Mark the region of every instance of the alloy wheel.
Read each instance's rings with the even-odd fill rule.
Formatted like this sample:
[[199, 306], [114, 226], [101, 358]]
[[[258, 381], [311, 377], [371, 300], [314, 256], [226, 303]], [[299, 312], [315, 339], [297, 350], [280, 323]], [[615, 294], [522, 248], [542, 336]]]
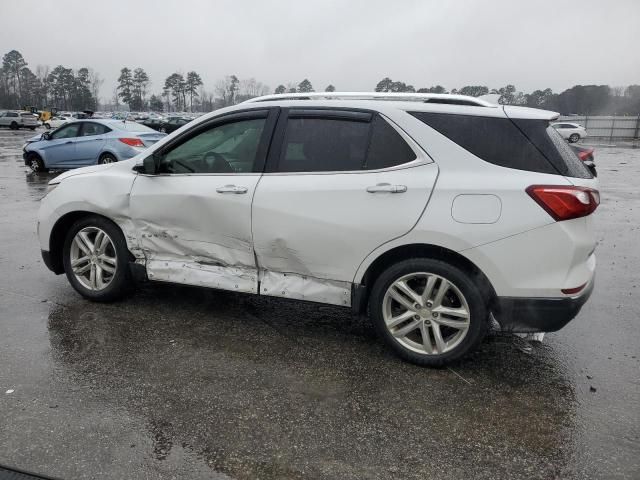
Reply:
[[70, 259], [71, 267], [76, 279], [89, 290], [98, 291], [105, 289], [111, 282], [116, 272], [117, 262], [117, 255], [113, 241], [106, 232], [99, 228], [90, 226], [84, 228], [77, 232], [71, 244], [70, 251]]
[[383, 298], [383, 317], [386, 327], [396, 341], [406, 348], [421, 354], [438, 355], [454, 350], [465, 338], [470, 326], [470, 310], [466, 299], [458, 287], [442, 276], [425, 272], [403, 275], [389, 286]]

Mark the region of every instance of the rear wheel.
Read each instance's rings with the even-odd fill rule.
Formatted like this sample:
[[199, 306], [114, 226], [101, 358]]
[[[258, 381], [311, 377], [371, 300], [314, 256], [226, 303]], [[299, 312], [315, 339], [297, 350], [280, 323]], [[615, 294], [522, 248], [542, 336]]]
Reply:
[[480, 344], [488, 329], [488, 310], [479, 288], [469, 274], [458, 268], [438, 260], [422, 258], [415, 258], [400, 262], [390, 267], [381, 274], [374, 284], [369, 301], [369, 311], [375, 327], [381, 337], [400, 357], [412, 363], [424, 366], [441, 366], [462, 357]]
[[49, 123], [44, 123], [44, 125], [47, 130], [51, 129], [51, 127]]
[[63, 261], [66, 274], [69, 281], [76, 291], [86, 298], [97, 301], [113, 301], [126, 295], [134, 286], [129, 268], [129, 254], [123, 234], [117, 226], [108, 219], [97, 216], [90, 216], [77, 221], [68, 232], [63, 249]]
[[579, 141], [580, 139], [580, 135], [576, 133], [570, 135], [569, 140], [570, 143], [575, 143]]
[[10, 129], [15, 130], [17, 130], [19, 127], [17, 123], [18, 122], [13, 121], [10, 125]]
[[38, 173], [42, 172], [46, 172], [49, 170], [45, 166], [43, 161], [36, 153], [31, 153], [27, 155], [27, 159], [29, 166], [33, 172]]
[[117, 162], [117, 159], [111, 154], [106, 153], [101, 156], [99, 160], [99, 164], [108, 164]]

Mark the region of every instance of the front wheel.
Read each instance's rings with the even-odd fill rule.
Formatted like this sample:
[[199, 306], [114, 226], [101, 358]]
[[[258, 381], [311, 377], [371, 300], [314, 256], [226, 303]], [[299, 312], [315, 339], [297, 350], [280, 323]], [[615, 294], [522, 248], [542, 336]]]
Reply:
[[32, 153], [28, 155], [27, 159], [29, 166], [34, 173], [43, 173], [48, 171], [43, 162], [41, 158], [35, 153]]
[[458, 268], [438, 260], [423, 258], [415, 258], [400, 262], [390, 267], [379, 276], [373, 287], [369, 301], [369, 312], [377, 332], [390, 347], [403, 359], [422, 366], [441, 366], [463, 357], [479, 345], [488, 330], [488, 312], [485, 300], [476, 284], [469, 274]]
[[576, 133], [570, 135], [569, 140], [570, 143], [577, 143], [580, 139], [580, 135]]
[[129, 254], [124, 237], [120, 229], [112, 222], [104, 217], [96, 216], [89, 216], [77, 221], [68, 232], [63, 249], [63, 261], [66, 275], [69, 281], [76, 291], [86, 298], [96, 301], [112, 301], [120, 298], [127, 294], [134, 286], [129, 267]]
[[19, 126], [15, 121], [10, 124], [10, 129], [15, 130], [16, 130], [20, 127]]
[[44, 123], [45, 128], [48, 130], [52, 129], [51, 128], [50, 124], [48, 123]]

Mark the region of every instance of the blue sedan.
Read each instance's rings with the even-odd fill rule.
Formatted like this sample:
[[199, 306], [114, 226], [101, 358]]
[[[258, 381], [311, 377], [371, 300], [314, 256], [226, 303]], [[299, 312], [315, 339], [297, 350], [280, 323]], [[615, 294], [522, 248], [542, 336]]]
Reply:
[[37, 135], [29, 139], [23, 148], [23, 157], [26, 165], [36, 172], [45, 171], [52, 169], [69, 169], [91, 165], [111, 163], [131, 158], [162, 138], [167, 135], [137, 123], [119, 120], [89, 119], [69, 122], [53, 131]]

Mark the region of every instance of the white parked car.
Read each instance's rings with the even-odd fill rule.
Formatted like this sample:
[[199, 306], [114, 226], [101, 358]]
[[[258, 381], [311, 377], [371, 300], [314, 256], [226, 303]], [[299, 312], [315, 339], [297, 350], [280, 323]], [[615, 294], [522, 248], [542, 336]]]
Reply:
[[562, 137], [572, 143], [576, 143], [581, 139], [587, 137], [587, 132], [585, 128], [581, 125], [576, 123], [562, 122], [552, 123], [553, 128], [555, 128]]
[[0, 127], [7, 127], [14, 130], [21, 128], [28, 128], [34, 131], [39, 125], [37, 116], [29, 112], [13, 111], [2, 111], [0, 114]]
[[131, 160], [70, 171], [52, 180], [40, 207], [38, 229], [44, 263], [56, 274], [65, 273], [72, 286], [86, 298], [104, 302], [119, 299], [132, 288], [135, 279], [170, 282], [338, 305], [369, 313], [380, 336], [404, 359], [422, 365], [441, 365], [463, 356], [480, 343], [493, 316], [505, 331], [542, 332], [559, 330], [576, 315], [591, 293], [594, 283], [596, 241], [591, 215], [600, 203], [596, 180], [549, 123], [559, 115], [548, 111], [491, 104], [473, 97], [427, 94], [316, 93], [266, 96], [207, 114], [176, 131]]
[[44, 122], [45, 129], [54, 129], [58, 128], [66, 123], [70, 121], [76, 120], [77, 119], [71, 116], [65, 116], [60, 115], [52, 117], [48, 120]]

